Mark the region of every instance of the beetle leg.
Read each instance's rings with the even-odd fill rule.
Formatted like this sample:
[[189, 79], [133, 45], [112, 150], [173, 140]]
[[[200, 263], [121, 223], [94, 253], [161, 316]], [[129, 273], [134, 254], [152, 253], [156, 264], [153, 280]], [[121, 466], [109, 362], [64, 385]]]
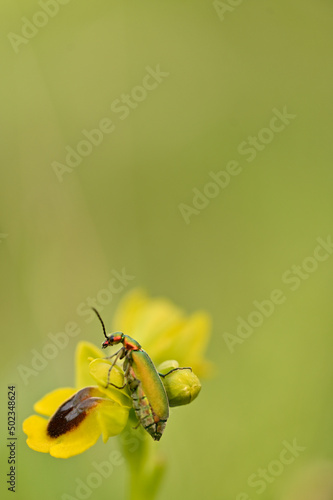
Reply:
[[141, 424], [140, 420], [137, 425], [131, 428], [134, 430], [138, 429]]
[[[110, 368], [108, 374], [108, 386], [111, 385], [117, 388], [118, 389], [123, 389], [126, 387], [127, 383], [127, 376], [130, 369], [130, 364], [128, 364], [124, 372], [125, 383], [121, 386], [117, 386], [117, 385], [112, 383], [109, 381], [110, 377], [110, 373], [118, 358], [119, 357], [117, 357]], [[115, 354], [119, 354], [120, 359], [121, 359], [127, 355], [127, 353], [121, 353], [119, 352], [124, 350], [124, 348], [122, 348]]]
[[119, 351], [108, 358], [104, 358], [107, 359], [109, 359], [115, 356], [115, 358], [113, 362], [108, 371], [108, 375], [106, 388], [110, 385], [111, 385], [119, 389], [123, 389], [126, 385], [126, 381], [125, 384], [122, 386], [117, 386], [117, 385], [110, 382], [110, 376], [112, 369], [123, 352], [123, 348], [122, 347]]
[[109, 356], [101, 358], [104, 359], [109, 359], [113, 358], [113, 357], [118, 355], [119, 353], [123, 348], [120, 349], [115, 353]]
[[190, 367], [180, 367], [172, 369], [170, 371], [165, 374], [158, 373], [160, 377], [164, 377], [175, 371], [182, 370], [188, 370], [192, 371], [192, 368]]
[[107, 386], [105, 387], [109, 387], [110, 385], [118, 389], [123, 389], [125, 388], [127, 384], [126, 382], [121, 386], [117, 386], [116, 384], [109, 382]]

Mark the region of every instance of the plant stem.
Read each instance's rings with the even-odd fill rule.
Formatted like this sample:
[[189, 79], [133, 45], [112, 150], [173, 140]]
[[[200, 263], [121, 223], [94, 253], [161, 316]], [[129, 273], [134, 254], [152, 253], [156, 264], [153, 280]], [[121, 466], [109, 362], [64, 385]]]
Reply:
[[121, 443], [124, 455], [128, 465], [129, 476], [129, 500], [155, 500], [165, 471], [165, 460], [159, 457], [156, 451], [157, 442], [156, 445], [148, 434], [141, 426], [137, 429], [133, 429], [133, 423], [138, 422], [131, 417], [125, 430], [120, 435]]

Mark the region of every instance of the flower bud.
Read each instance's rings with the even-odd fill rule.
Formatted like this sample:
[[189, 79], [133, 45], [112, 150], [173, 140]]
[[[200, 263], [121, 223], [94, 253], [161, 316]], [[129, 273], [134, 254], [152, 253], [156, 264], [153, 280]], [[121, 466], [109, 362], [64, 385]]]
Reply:
[[163, 376], [161, 378], [167, 393], [170, 407], [173, 407], [188, 404], [194, 400], [198, 395], [201, 389], [201, 385], [198, 378], [189, 367], [179, 367], [178, 361], [172, 360], [163, 362], [158, 368], [158, 372]]

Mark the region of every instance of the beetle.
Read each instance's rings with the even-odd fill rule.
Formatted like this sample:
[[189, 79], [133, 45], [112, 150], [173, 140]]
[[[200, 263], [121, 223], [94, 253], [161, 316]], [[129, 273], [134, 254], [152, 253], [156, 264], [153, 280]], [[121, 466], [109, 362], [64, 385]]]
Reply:
[[[127, 385], [130, 391], [133, 407], [137, 418], [147, 432], [151, 435], [154, 440], [159, 441], [165, 428], [169, 415], [169, 401], [163, 384], [154, 364], [148, 355], [137, 341], [121, 332], [116, 332], [113, 334], [107, 335], [104, 323], [100, 315], [97, 310], [93, 308], [102, 325], [104, 335], [106, 339], [102, 344], [103, 349], [113, 345], [122, 344], [122, 347], [114, 354], [107, 359], [115, 358], [108, 372], [108, 385], [112, 385], [118, 389], [122, 389]], [[125, 381], [124, 385], [120, 387], [110, 382], [110, 374], [113, 367], [117, 361], [124, 359], [123, 369]]]

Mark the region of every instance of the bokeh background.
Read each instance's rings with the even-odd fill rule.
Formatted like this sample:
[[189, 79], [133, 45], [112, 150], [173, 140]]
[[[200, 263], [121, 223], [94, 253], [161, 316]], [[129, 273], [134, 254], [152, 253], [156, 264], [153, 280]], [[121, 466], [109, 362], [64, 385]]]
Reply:
[[[285, 499], [328, 500], [333, 498], [332, 270], [332, 254], [292, 292], [281, 275], [313, 255], [318, 239], [332, 235], [332, 83], [333, 2], [329, 0], [262, 0], [214, 4], [210, 1], [129, 2], [73, 0], [58, 6], [59, 10], [34, 36], [14, 48], [9, 33], [22, 36], [23, 17], [31, 20], [42, 7], [34, 0], [2, 1], [0, 6], [2, 76], [0, 226], [2, 354], [1, 473], [1, 496], [7, 498], [6, 401], [6, 385], [16, 383], [18, 410], [18, 462], [16, 499], [75, 497], [75, 480], [92, 473], [92, 462], [105, 460], [117, 442], [100, 443], [82, 455], [63, 461], [28, 449], [21, 428], [22, 420], [32, 413], [33, 403], [51, 389], [72, 384], [74, 375], [73, 354], [78, 339], [101, 343], [100, 326], [77, 314], [77, 306], [106, 287], [116, 270], [134, 277], [106, 306], [98, 305], [109, 326], [118, 302], [132, 287], [143, 286], [154, 296], [167, 296], [189, 313], [201, 308], [209, 311], [213, 319], [212, 337], [207, 356], [216, 363], [215, 377], [203, 381], [203, 392], [194, 404], [174, 411], [159, 447], [168, 459], [168, 471], [158, 499], [204, 498], [228, 500]], [[236, 334], [237, 316], [245, 318], [256, 309], [252, 302], [265, 300], [278, 287], [287, 298], [232, 354], [226, 345], [224, 333]], [[51, 333], [62, 332], [67, 321], [76, 321], [82, 331], [37, 375], [24, 384], [17, 366], [31, 367], [32, 348], [41, 353]], [[114, 128], [72, 172], [64, 174], [61, 183], [51, 164], [65, 161], [66, 146], [76, 148], [84, 129], [93, 130], [104, 117], [113, 120]], [[230, 160], [237, 160], [243, 171], [186, 224], [178, 206], [182, 203], [193, 207], [194, 187], [202, 192], [211, 179], [208, 173], [223, 171]], [[284, 109], [297, 116], [250, 161], [237, 150], [240, 144], [269, 125], [274, 109]], [[122, 120], [111, 108], [112, 103], [141, 84], [148, 67], [158, 67], [169, 75]], [[258, 494], [247, 478], [279, 457], [284, 441], [294, 442], [306, 449]], [[120, 466], [89, 498], [125, 498], [126, 467]]]

